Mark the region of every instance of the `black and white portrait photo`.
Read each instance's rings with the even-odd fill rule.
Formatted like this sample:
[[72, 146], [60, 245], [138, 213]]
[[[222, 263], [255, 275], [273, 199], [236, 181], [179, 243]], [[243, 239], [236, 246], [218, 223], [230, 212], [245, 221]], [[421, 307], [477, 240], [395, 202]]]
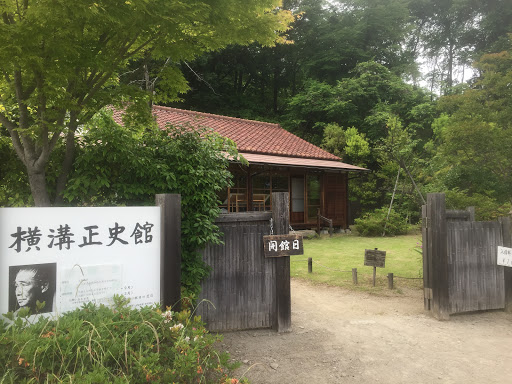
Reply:
[[[13, 266], [9, 266], [9, 311], [15, 312], [22, 308], [29, 308], [31, 314], [44, 313], [52, 312], [54, 299], [56, 288], [56, 263], [49, 263], [45, 264], [37, 264]], [[37, 301], [46, 303], [43, 308], [37, 309], [36, 304]]]

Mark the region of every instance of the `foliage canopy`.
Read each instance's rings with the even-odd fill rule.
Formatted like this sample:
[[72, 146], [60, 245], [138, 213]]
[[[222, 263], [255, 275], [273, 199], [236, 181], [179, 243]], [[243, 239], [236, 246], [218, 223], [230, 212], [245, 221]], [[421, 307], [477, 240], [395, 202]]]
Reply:
[[[280, 0], [250, 0], [242, 2], [231, 0], [208, 0], [176, 1], [158, 0], [102, 1], [80, 0], [71, 2], [63, 0], [20, 1], [8, 0], [0, 3], [0, 68], [2, 75], [0, 82], [0, 125], [9, 132], [16, 153], [26, 168], [35, 205], [51, 205], [49, 189], [53, 191], [55, 201], [60, 204], [74, 156], [76, 131], [104, 106], [121, 101], [134, 92], [133, 88], [121, 85], [119, 79], [130, 61], [149, 54], [156, 58], [166, 58], [173, 63], [194, 58], [204, 52], [219, 49], [233, 43], [246, 44], [257, 41], [266, 46], [285, 39], [280, 33], [286, 30], [291, 19], [290, 13], [278, 8]], [[52, 152], [65, 137], [66, 149], [54, 186], [48, 186], [46, 174]], [[183, 85], [171, 90], [176, 93], [186, 90], [180, 70], [167, 70], [162, 73], [168, 83]]]

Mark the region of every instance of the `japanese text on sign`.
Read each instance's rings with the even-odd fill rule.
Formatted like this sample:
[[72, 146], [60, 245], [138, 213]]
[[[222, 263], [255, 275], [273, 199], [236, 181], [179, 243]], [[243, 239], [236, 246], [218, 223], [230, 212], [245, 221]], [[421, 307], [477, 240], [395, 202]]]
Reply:
[[[46, 246], [49, 248], [58, 248], [58, 250], [69, 250], [74, 246], [82, 247], [103, 245], [104, 242], [97, 240], [99, 225], [89, 225], [79, 229], [81, 235], [76, 235], [72, 232], [72, 228], [67, 224], [60, 224], [58, 227], [49, 229], [45, 237], [38, 226], [23, 228], [18, 226], [14, 233], [9, 234], [15, 241], [7, 248], [12, 248], [18, 253], [22, 251], [28, 252], [32, 250], [40, 251], [41, 241], [43, 238], [47, 238]], [[115, 222], [112, 227], [108, 227], [108, 235], [109, 243], [105, 246], [111, 246], [115, 243], [117, 244], [128, 245], [130, 240], [134, 244], [150, 243], [153, 239], [151, 232], [154, 225], [146, 221], [144, 224], [136, 223], [132, 229], [131, 234], [125, 233], [126, 227]], [[78, 243], [74, 239], [78, 239]]]
[[272, 235], [263, 237], [264, 241], [264, 251], [265, 257], [277, 257], [295, 255], [299, 255], [303, 254], [303, 241], [301, 235]]
[[512, 267], [512, 248], [502, 247], [503, 246], [498, 246], [497, 265]]

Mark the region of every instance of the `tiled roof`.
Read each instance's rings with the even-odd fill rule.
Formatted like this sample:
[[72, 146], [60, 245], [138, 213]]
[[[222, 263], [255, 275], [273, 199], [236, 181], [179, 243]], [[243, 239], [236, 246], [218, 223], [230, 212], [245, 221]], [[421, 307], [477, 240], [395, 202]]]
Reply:
[[[234, 141], [237, 145], [238, 151], [245, 154], [254, 154], [296, 158], [291, 163], [295, 164], [302, 159], [328, 160], [339, 164], [333, 168], [340, 168], [350, 170], [365, 170], [365, 169], [342, 163], [340, 158], [304, 140], [285, 130], [278, 124], [243, 119], [160, 106], [153, 106], [153, 114], [159, 127], [163, 128], [169, 124], [175, 125], [186, 124], [199, 125], [211, 128], [217, 133]], [[122, 111], [114, 110], [114, 119], [120, 124]]]
[[237, 144], [237, 149], [242, 152], [268, 154], [321, 159], [340, 160], [339, 158], [316, 146], [296, 136], [282, 128], [277, 124], [236, 118], [159, 106], [153, 106], [153, 113], [159, 126], [163, 128], [166, 124], [195, 123], [211, 128], [219, 134], [232, 140]]

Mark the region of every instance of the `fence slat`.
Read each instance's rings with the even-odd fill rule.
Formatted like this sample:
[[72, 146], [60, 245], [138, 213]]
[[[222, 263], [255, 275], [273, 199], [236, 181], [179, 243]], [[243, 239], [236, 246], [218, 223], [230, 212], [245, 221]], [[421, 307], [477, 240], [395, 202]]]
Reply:
[[436, 193], [427, 195], [428, 241], [428, 250], [432, 264], [431, 273], [432, 305], [433, 313], [436, 318], [444, 320], [448, 319], [450, 310], [448, 278], [449, 276], [449, 270], [447, 250], [447, 243], [445, 198], [444, 194]]
[[[290, 256], [279, 257], [274, 258], [276, 267], [276, 319], [273, 328], [280, 332], [291, 332], [291, 302], [290, 279]], [[289, 233], [289, 197], [288, 193], [280, 192], [272, 193], [272, 215], [274, 223], [274, 231], [275, 235], [284, 235]]]

